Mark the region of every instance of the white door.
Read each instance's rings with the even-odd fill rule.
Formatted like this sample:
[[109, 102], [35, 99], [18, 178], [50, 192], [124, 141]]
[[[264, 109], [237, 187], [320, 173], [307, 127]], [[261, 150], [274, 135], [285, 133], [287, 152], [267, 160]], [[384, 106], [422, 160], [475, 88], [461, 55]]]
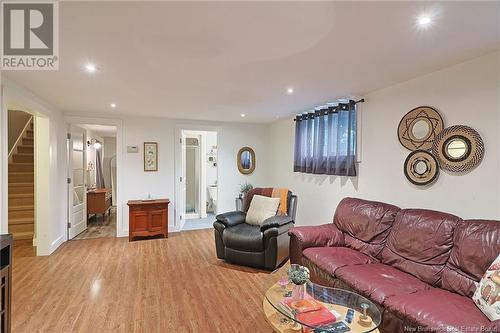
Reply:
[[87, 229], [86, 185], [85, 173], [86, 167], [86, 139], [84, 129], [74, 126], [70, 126], [70, 132], [68, 136], [68, 177], [69, 181], [68, 186], [68, 239], [71, 239], [83, 231]]

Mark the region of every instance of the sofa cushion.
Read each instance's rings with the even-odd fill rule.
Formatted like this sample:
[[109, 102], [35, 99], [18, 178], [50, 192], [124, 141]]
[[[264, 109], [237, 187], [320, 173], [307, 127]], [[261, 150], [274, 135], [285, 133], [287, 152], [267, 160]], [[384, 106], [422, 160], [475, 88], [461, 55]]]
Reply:
[[255, 195], [250, 203], [250, 207], [247, 213], [245, 222], [249, 224], [254, 225], [261, 226], [265, 220], [276, 215], [280, 201], [280, 198], [273, 198], [259, 195]]
[[[449, 332], [456, 332], [450, 328], [454, 328], [461, 333], [464, 328], [473, 328], [467, 332], [476, 332], [475, 328], [486, 327], [490, 327], [491, 324], [484, 314], [476, 307], [471, 299], [448, 291], [436, 288], [430, 288], [432, 289], [420, 291], [408, 297], [404, 295], [400, 295], [392, 297], [386, 300], [384, 306], [401, 318], [416, 325], [426, 328], [432, 328], [436, 331]], [[478, 329], [477, 332], [483, 332]]]
[[346, 198], [341, 201], [337, 207], [334, 218], [334, 222], [339, 229], [345, 233], [345, 241], [347, 246], [361, 252], [374, 258], [379, 258], [396, 215], [400, 209], [395, 206], [383, 203], [352, 198]]
[[264, 251], [263, 233], [260, 230], [259, 226], [250, 225], [246, 223], [242, 223], [224, 230], [222, 238], [225, 246], [233, 249], [247, 251]]
[[360, 252], [349, 248], [341, 247], [316, 247], [312, 248], [309, 248], [303, 251], [303, 255], [310, 261], [330, 274], [335, 276], [335, 272], [338, 268], [350, 265], [370, 264], [375, 262], [375, 260]]
[[476, 288], [476, 284], [481, 278], [489, 266], [495, 259], [500, 252], [500, 221], [472, 220], [468, 220], [462, 222], [457, 225], [454, 235], [454, 244], [448, 261], [443, 272], [440, 287], [471, 298]]
[[397, 215], [389, 236], [387, 240], [387, 245], [382, 252], [382, 262], [414, 275], [425, 282], [435, 286], [439, 283], [443, 269], [449, 257], [451, 249], [453, 245], [453, 232], [460, 218], [449, 214], [435, 211], [419, 209], [406, 209], [400, 211]]
[[397, 295], [409, 295], [421, 290], [425, 290], [431, 288], [428, 285], [411, 275], [388, 265], [380, 264], [369, 264], [365, 265], [346, 266], [336, 270], [336, 276], [354, 290], [378, 303], [383, 305], [387, 298]]

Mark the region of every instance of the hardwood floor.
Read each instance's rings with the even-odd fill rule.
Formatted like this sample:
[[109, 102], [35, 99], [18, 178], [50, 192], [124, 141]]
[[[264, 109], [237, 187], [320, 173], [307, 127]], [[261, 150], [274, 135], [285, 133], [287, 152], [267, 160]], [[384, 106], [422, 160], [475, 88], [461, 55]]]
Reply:
[[14, 248], [12, 332], [198, 332], [202, 333], [221, 332], [236, 332], [271, 333], [272, 329], [267, 325], [262, 308], [262, 299], [266, 290], [286, 273], [286, 266], [273, 273], [228, 264], [216, 259], [212, 230], [198, 230], [171, 234], [168, 239], [159, 239], [131, 242], [126, 238], [103, 238], [67, 242], [49, 257], [36, 257], [28, 242], [16, 242]]

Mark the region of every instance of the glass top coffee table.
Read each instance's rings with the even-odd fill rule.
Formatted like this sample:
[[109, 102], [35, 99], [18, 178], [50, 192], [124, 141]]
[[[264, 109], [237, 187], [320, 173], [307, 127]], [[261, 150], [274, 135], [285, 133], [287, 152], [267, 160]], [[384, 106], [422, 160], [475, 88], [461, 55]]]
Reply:
[[309, 333], [339, 333], [347, 332], [356, 333], [377, 332], [381, 321], [381, 314], [378, 308], [371, 301], [360, 295], [346, 290], [322, 286], [308, 281], [304, 286], [304, 301], [300, 302], [301, 298], [292, 298], [293, 283], [282, 287], [277, 283], [266, 292], [263, 302], [264, 312], [267, 320], [276, 332], [283, 333], [305, 332]]

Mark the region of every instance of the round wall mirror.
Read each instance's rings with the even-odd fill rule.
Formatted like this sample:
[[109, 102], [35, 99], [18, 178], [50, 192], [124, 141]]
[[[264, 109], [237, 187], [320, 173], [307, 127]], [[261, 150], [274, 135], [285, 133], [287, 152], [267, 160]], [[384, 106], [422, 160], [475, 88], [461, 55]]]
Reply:
[[238, 170], [243, 174], [250, 174], [254, 171], [255, 167], [256, 160], [255, 157], [255, 153], [252, 148], [248, 147], [244, 147], [239, 150], [237, 157], [237, 162]]
[[412, 151], [419, 150], [428, 150], [432, 148], [433, 142], [436, 136], [441, 132], [444, 127], [444, 122], [439, 113], [431, 107], [426, 106], [422, 106], [414, 109], [407, 113], [401, 120], [398, 127], [398, 138], [401, 144], [406, 148]]
[[449, 158], [454, 159], [460, 159], [464, 157], [467, 153], [468, 151], [468, 147], [465, 141], [461, 139], [453, 139], [448, 142], [445, 148], [445, 151]]
[[420, 140], [425, 138], [429, 135], [430, 129], [428, 122], [422, 119], [421, 119], [417, 121], [416, 121], [412, 127], [412, 133], [415, 138]]
[[462, 125], [454, 125], [445, 129], [437, 136], [432, 148], [432, 152], [437, 158], [442, 169], [458, 173], [468, 172], [475, 168], [483, 159], [485, 147], [481, 137], [477, 131], [470, 127]]
[[412, 152], [406, 159], [404, 165], [404, 171], [405, 175], [409, 181], [415, 185], [422, 186], [430, 185], [432, 183], [438, 178], [439, 172], [439, 167], [438, 163], [436, 159], [432, 154], [427, 151], [423, 150], [418, 150]]

